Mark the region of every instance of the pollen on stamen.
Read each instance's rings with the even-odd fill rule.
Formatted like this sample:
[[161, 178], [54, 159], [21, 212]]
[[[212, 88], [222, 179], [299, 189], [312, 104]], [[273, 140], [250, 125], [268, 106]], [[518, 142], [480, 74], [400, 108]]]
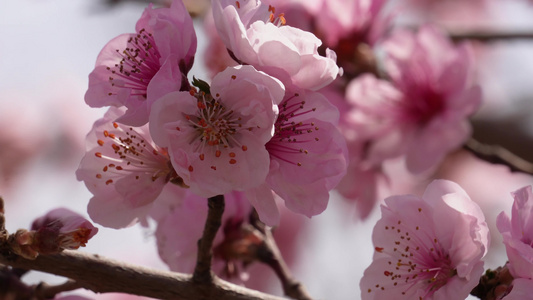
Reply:
[[236, 3], [236, 7], [239, 9], [240, 9], [240, 5], [239, 1], [234, 2]]
[[199, 158], [202, 162], [205, 158], [205, 155], [203, 153], [199, 155]]
[[211, 166], [210, 168], [214, 170], [216, 170], [216, 166]]
[[216, 150], [215, 155], [216, 157], [220, 157], [221, 155], [221, 151], [220, 150]]
[[118, 128], [120, 126], [115, 122], [113, 122], [113, 126], [114, 128]]
[[112, 181], [114, 180], [110, 179], [106, 181], [105, 184], [108, 185], [114, 182]]
[[238, 162], [234, 159], [230, 159], [229, 162], [231, 164], [235, 164]]
[[247, 151], [248, 147], [247, 149], [247, 146], [244, 145], [240, 148], [242, 148], [242, 151]]
[[375, 247], [375, 251], [376, 251], [380, 253], [383, 253], [381, 252], [385, 249], [381, 247]]
[[99, 139], [98, 142], [97, 140], [98, 145], [103, 146], [104, 145], [104, 141]]
[[96, 152], [95, 155], [97, 157], [102, 158], [102, 154], [100, 152]]
[[233, 75], [230, 77], [234, 80], [237, 78], [235, 77], [237, 76]]
[[189, 166], [188, 169], [189, 172], [192, 172], [194, 170], [192, 166]]
[[102, 178], [102, 174], [98, 174], [100, 173], [96, 174], [96, 178], [101, 179]]
[[230, 152], [229, 155], [229, 156], [233, 158], [237, 156], [236, 155], [234, 152]]

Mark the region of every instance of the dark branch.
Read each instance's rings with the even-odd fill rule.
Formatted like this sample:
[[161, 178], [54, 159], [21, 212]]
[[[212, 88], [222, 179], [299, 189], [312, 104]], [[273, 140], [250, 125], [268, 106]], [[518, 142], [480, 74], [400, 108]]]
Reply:
[[520, 172], [529, 174], [533, 176], [533, 164], [519, 157], [502, 147], [495, 145], [489, 145], [483, 144], [472, 138], [464, 145], [464, 148], [473, 154], [477, 157], [485, 161], [495, 164], [502, 164], [508, 166], [512, 172]]
[[208, 199], [208, 213], [202, 237], [198, 242], [197, 260], [192, 280], [199, 283], [207, 283], [213, 281], [213, 274], [211, 270], [211, 264], [213, 253], [212, 249], [213, 247], [213, 241], [220, 227], [225, 204], [223, 195], [217, 195], [219, 196], [212, 197]]
[[449, 35], [451, 39], [455, 41], [470, 40], [474, 40], [484, 42], [502, 41], [515, 40], [533, 40], [533, 32], [505, 32], [483, 31], [472, 31], [470, 32], [450, 32]]
[[18, 268], [40, 271], [66, 277], [75, 280], [79, 286], [97, 293], [118, 292], [160, 299], [201, 300], [282, 300], [284, 299], [248, 289], [226, 282], [214, 276], [212, 283], [204, 284], [192, 281], [190, 275], [150, 269], [131, 265], [104, 258], [97, 255], [86, 254], [75, 251], [64, 251], [59, 254], [38, 256], [34, 261], [6, 253], [5, 248], [0, 253], [0, 264], [7, 265]]

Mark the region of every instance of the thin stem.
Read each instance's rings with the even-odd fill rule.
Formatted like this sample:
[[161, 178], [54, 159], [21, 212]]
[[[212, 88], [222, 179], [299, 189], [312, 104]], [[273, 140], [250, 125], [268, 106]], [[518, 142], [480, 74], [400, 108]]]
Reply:
[[519, 32], [505, 32], [483, 31], [471, 31], [469, 32], [450, 32], [449, 35], [451, 39], [455, 41], [470, 40], [474, 40], [484, 42], [503, 41], [523, 39], [533, 39], [533, 32], [525, 32], [527, 31]]
[[43, 282], [36, 286], [34, 292], [34, 296], [38, 299], [53, 299], [57, 294], [82, 288], [80, 284], [73, 280], [69, 280], [64, 283], [59, 285], [50, 285]]
[[505, 165], [509, 167], [511, 172], [520, 172], [528, 174], [533, 175], [533, 164], [517, 156], [511, 152], [504, 148], [496, 145], [489, 145], [483, 144], [472, 138], [464, 145], [464, 148], [472, 153], [472, 154], [481, 159], [494, 164], [501, 164]]
[[198, 242], [197, 260], [192, 280], [201, 283], [208, 283], [213, 281], [214, 276], [211, 270], [211, 265], [213, 253], [212, 249], [213, 247], [213, 241], [221, 225], [225, 204], [223, 195], [218, 195], [208, 199], [208, 213], [202, 237]]
[[271, 228], [267, 227], [259, 219], [256, 211], [254, 210], [250, 215], [250, 222], [263, 236], [264, 241], [257, 251], [257, 259], [261, 262], [267, 265], [276, 273], [282, 284], [283, 290], [285, 295], [293, 299], [300, 300], [312, 300], [311, 296], [303, 285], [293, 277], [286, 263], [283, 258], [275, 240], [272, 234]]

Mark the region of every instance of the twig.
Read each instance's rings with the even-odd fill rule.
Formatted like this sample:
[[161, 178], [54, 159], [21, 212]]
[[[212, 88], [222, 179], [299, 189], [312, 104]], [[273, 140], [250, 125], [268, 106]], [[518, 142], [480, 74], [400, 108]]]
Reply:
[[502, 147], [494, 145], [487, 145], [483, 144], [472, 138], [464, 145], [465, 149], [469, 151], [477, 157], [488, 162], [495, 164], [501, 164], [505, 165], [509, 167], [511, 172], [520, 172], [528, 174], [533, 175], [533, 164], [519, 157]]
[[96, 255], [85, 254], [77, 251], [64, 251], [59, 254], [38, 256], [35, 260], [29, 260], [0, 251], [0, 264], [9, 265], [13, 267], [40, 271], [66, 277], [75, 280], [82, 287], [98, 293], [114, 292], [131, 294], [160, 299], [201, 300], [282, 300], [284, 299], [248, 289], [227, 282], [215, 277], [211, 284], [203, 284], [192, 281], [190, 275], [150, 269], [131, 265], [100, 257]]
[[469, 32], [450, 32], [449, 35], [451, 39], [455, 41], [468, 40], [475, 40], [485, 42], [514, 40], [521, 39], [533, 39], [533, 32], [504, 32], [482, 31], [473, 31]]
[[260, 221], [256, 211], [254, 210], [250, 215], [250, 222], [263, 236], [264, 241], [257, 251], [257, 259], [261, 262], [267, 265], [276, 273], [282, 284], [283, 290], [285, 295], [294, 299], [301, 300], [312, 300], [311, 296], [303, 285], [293, 277], [287, 265], [284, 260], [272, 234], [271, 228], [268, 227]]
[[212, 197], [208, 199], [208, 213], [202, 237], [198, 242], [197, 260], [192, 280], [199, 283], [205, 283], [212, 282], [213, 278], [213, 274], [211, 270], [211, 264], [213, 253], [212, 248], [214, 239], [220, 227], [225, 204], [223, 195], [217, 195], [219, 196]]
[[35, 286], [34, 292], [34, 296], [38, 299], [52, 299], [58, 294], [62, 292], [72, 291], [83, 287], [80, 284], [73, 280], [69, 280], [64, 283], [59, 285], [50, 285], [43, 282]]

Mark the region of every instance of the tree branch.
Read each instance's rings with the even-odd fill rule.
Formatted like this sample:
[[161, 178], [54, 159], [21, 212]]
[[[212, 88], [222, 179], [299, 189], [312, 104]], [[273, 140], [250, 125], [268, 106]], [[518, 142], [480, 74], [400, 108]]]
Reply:
[[504, 41], [522, 39], [533, 39], [533, 32], [505, 32], [483, 31], [474, 31], [468, 32], [449, 32], [450, 38], [455, 41], [470, 40], [474, 40], [483, 42]]
[[75, 280], [79, 286], [97, 293], [119, 292], [160, 299], [201, 300], [284, 300], [282, 298], [262, 293], [238, 286], [214, 277], [212, 282], [204, 284], [192, 281], [190, 275], [150, 269], [131, 265], [100, 257], [75, 251], [64, 251], [59, 254], [38, 256], [35, 260], [30, 260], [8, 253], [5, 248], [0, 253], [0, 264], [8, 265], [17, 268], [36, 270], [69, 278]]
[[483, 144], [472, 138], [463, 146], [463, 147], [477, 157], [490, 163], [497, 164], [502, 164], [508, 166], [512, 172], [520, 172], [528, 174], [533, 175], [533, 164], [517, 156], [506, 149], [502, 147], [495, 145], [489, 145]]
[[223, 195], [217, 195], [219, 196], [212, 197], [208, 199], [208, 214], [202, 236], [198, 243], [197, 261], [193, 275], [192, 280], [199, 283], [207, 283], [212, 281], [214, 275], [211, 270], [211, 264], [213, 253], [212, 249], [213, 245], [213, 241], [221, 225], [225, 204]]

